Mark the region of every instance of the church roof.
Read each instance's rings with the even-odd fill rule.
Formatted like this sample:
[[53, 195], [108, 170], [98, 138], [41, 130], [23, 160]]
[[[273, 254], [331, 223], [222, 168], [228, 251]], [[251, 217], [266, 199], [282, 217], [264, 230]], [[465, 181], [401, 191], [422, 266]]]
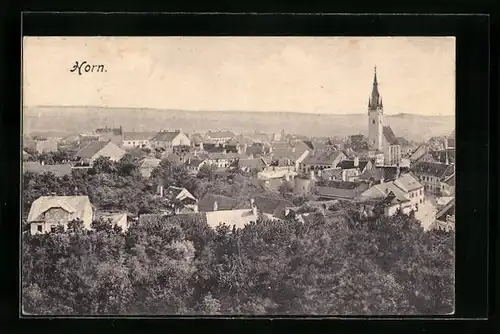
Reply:
[[389, 126], [384, 126], [383, 129], [383, 134], [385, 138], [389, 145], [396, 145], [397, 143], [397, 139], [391, 127]]

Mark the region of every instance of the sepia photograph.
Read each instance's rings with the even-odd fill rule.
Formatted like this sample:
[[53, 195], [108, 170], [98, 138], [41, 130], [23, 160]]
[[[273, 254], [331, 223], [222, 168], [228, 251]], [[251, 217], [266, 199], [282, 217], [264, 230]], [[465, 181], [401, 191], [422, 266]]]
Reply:
[[424, 316], [451, 315], [455, 312], [455, 65], [455, 37], [31, 37], [24, 37], [22, 50], [21, 191], [20, 307], [23, 316]]

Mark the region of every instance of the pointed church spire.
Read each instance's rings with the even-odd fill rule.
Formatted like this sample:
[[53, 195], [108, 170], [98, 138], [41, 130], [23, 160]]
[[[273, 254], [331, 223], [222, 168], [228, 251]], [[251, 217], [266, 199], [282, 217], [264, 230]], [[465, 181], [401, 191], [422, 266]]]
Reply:
[[381, 98], [378, 90], [377, 69], [375, 65], [374, 67], [374, 75], [373, 86], [371, 95], [369, 103], [369, 106], [370, 110], [376, 110], [380, 108], [382, 108]]

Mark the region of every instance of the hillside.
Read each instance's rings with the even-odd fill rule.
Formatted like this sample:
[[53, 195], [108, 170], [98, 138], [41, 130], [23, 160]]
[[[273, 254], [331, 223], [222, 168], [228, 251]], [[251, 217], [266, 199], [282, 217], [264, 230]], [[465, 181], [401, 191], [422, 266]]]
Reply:
[[[367, 120], [365, 114], [344, 114], [340, 115], [275, 112], [221, 111], [201, 111], [167, 110], [140, 108], [71, 107], [45, 106], [41, 107], [25, 107], [23, 118], [23, 129], [25, 134], [49, 132], [57, 132], [61, 135], [88, 132], [103, 126], [123, 126], [124, 131], [154, 131], [162, 129], [181, 129], [189, 133], [195, 131], [203, 132], [218, 129], [229, 129], [237, 133], [258, 130], [264, 132], [278, 132], [282, 129], [288, 132], [310, 136], [346, 136], [352, 134], [367, 134]], [[410, 114], [385, 115], [385, 124], [390, 125], [397, 136], [403, 136], [410, 140], [425, 140], [433, 136], [447, 135], [453, 131], [455, 125], [454, 116], [426, 116]]]

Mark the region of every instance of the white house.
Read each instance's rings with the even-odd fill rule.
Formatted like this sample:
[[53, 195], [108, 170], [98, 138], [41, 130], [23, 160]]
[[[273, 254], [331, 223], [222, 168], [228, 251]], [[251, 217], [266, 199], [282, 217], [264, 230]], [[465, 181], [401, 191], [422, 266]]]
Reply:
[[83, 220], [84, 228], [90, 229], [93, 218], [93, 209], [88, 196], [41, 196], [32, 203], [27, 220], [30, 225], [30, 232], [32, 235], [40, 233], [45, 233], [53, 231], [60, 225], [66, 230], [68, 222], [77, 219]]
[[81, 161], [82, 163], [91, 165], [97, 158], [102, 157], [108, 157], [112, 161], [118, 161], [127, 153], [111, 141], [106, 142], [102, 141], [96, 141], [90, 143], [76, 153], [75, 157]]
[[211, 142], [218, 144], [221, 144], [226, 143], [235, 138], [235, 134], [230, 131], [208, 131], [206, 134], [206, 138]]
[[188, 136], [179, 130], [174, 131], [162, 131], [157, 133], [151, 140], [151, 146], [154, 148], [162, 148], [166, 150], [170, 150], [177, 146], [190, 146], [191, 142]]
[[157, 134], [153, 132], [124, 132], [123, 135], [123, 140], [122, 147], [125, 148], [150, 148], [151, 146], [151, 139]]
[[418, 211], [420, 205], [424, 203], [424, 194], [423, 187], [411, 173], [407, 173], [391, 182], [386, 182], [375, 185], [365, 191], [360, 195], [360, 199], [365, 200], [376, 200], [387, 201], [384, 204], [388, 205], [387, 213], [394, 213], [399, 207], [403, 212], [407, 213], [412, 210]]

